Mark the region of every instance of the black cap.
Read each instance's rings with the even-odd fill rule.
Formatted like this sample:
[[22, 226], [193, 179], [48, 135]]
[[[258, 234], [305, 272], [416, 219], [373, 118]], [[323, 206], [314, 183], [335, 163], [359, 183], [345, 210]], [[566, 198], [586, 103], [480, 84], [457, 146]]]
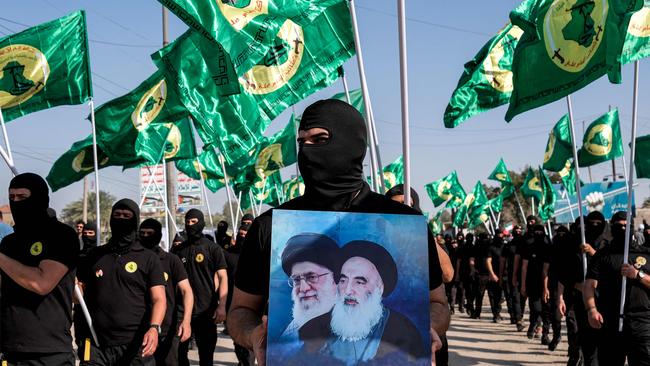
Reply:
[[376, 243], [368, 241], [359, 240], [352, 241], [344, 245], [342, 249], [342, 257], [341, 262], [342, 266], [348, 259], [355, 257], [362, 257], [374, 264], [382, 280], [384, 287], [383, 298], [389, 296], [395, 288], [397, 284], [398, 276], [397, 266], [393, 258], [385, 248]]
[[289, 239], [286, 246], [281, 255], [282, 267], [287, 276], [291, 276], [292, 268], [295, 263], [302, 262], [311, 262], [320, 265], [329, 269], [334, 273], [335, 280], [338, 280], [341, 265], [340, 258], [340, 249], [335, 241], [325, 235], [312, 233], [304, 233], [293, 236]]
[[130, 199], [125, 198], [118, 201], [114, 204], [112, 208], [112, 212], [118, 209], [126, 209], [130, 211], [134, 214], [134, 218], [136, 223], [140, 221], [139, 220], [140, 211], [137, 203]]

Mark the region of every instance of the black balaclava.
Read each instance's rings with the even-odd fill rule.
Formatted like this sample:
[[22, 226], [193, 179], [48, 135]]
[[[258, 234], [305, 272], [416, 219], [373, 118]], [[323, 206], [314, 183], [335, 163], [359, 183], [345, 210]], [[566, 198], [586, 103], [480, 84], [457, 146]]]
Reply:
[[304, 111], [300, 123], [299, 130], [304, 131], [314, 128], [323, 128], [329, 132], [329, 140], [320, 144], [300, 144], [298, 154], [298, 164], [305, 183], [305, 192], [304, 196], [312, 205], [331, 210], [339, 210], [347, 208], [356, 194], [364, 187], [363, 163], [367, 145], [367, 132], [363, 117], [355, 108], [343, 101], [329, 99], [319, 101], [311, 105]]
[[610, 221], [612, 238], [614, 243], [621, 245], [623, 245], [625, 240], [625, 224], [621, 223], [621, 221], [627, 221], [627, 213], [624, 211], [617, 211], [612, 217]]
[[140, 229], [153, 229], [154, 233], [150, 236], [146, 237], [139, 236], [139, 241], [145, 248], [152, 249], [159, 245], [162, 238], [162, 226], [160, 222], [152, 218], [150, 218], [143, 221], [140, 225]]
[[9, 185], [9, 189], [24, 188], [30, 190], [30, 197], [20, 201], [10, 201], [9, 203], [11, 212], [15, 223], [14, 229], [17, 233], [26, 230], [32, 230], [51, 219], [48, 214], [49, 198], [49, 192], [47, 184], [43, 178], [33, 173], [24, 173], [16, 176], [12, 179]]
[[254, 216], [252, 214], [248, 213], [247, 213], [245, 214], [244, 214], [241, 220], [241, 223], [248, 222], [246, 221], [250, 222], [254, 221]]
[[96, 247], [97, 245], [96, 239], [97, 227], [95, 223], [93, 222], [89, 222], [84, 225], [84, 232], [87, 230], [91, 230], [95, 232], [95, 235], [90, 236], [83, 233], [82, 234], [82, 238], [81, 236], [84, 246], [84, 248], [89, 248]]
[[215, 232], [215, 239], [218, 241], [223, 239], [226, 237], [227, 233], [228, 226], [229, 226], [227, 222], [222, 220], [217, 225], [217, 229]]
[[[108, 244], [113, 250], [120, 252], [126, 251], [137, 239], [137, 231], [139, 219], [139, 209], [137, 204], [133, 201], [129, 199], [122, 199], [115, 203], [112, 209], [110, 221], [111, 235]], [[119, 219], [113, 218], [113, 212], [118, 209], [125, 209], [131, 211], [133, 215], [132, 219]]]
[[606, 225], [604, 216], [601, 212], [597, 211], [593, 211], [586, 216], [585, 223], [585, 237], [588, 244], [594, 245], [595, 241], [599, 238], [605, 229]]
[[[526, 219], [527, 229], [527, 233], [528, 231], [532, 232], [534, 230], [533, 228], [536, 224], [540, 222], [540, 221], [537, 217], [533, 215], [529, 215]], [[536, 222], [532, 225], [529, 224], [530, 220]]]
[[[513, 227], [512, 234], [513, 238], [517, 238], [521, 236], [522, 235], [521, 232], [523, 230], [521, 226], [522, 225], [516, 225]], [[517, 230], [521, 231], [518, 234]]]
[[[386, 197], [391, 198], [395, 196], [404, 195], [404, 185], [402, 184], [398, 184], [390, 189], [385, 195]], [[412, 207], [420, 212], [421, 212], [421, 209], [419, 205], [419, 196], [415, 190], [411, 187], [410, 189], [411, 195]]]
[[197, 209], [190, 209], [185, 216], [185, 223], [190, 219], [196, 218], [199, 221], [193, 225], [185, 225], [185, 231], [190, 241], [196, 241], [200, 239], [203, 235], [202, 233], [205, 226], [205, 221], [203, 212]]
[[542, 225], [537, 224], [532, 227], [532, 234], [534, 235], [534, 239], [536, 243], [540, 243], [544, 244], [546, 240], [546, 235], [543, 224]]
[[497, 229], [495, 232], [495, 234], [492, 243], [494, 245], [500, 247], [503, 245], [504, 241], [504, 233], [502, 229]]
[[466, 237], [465, 241], [467, 245], [472, 246], [475, 244], [474, 241], [474, 235], [472, 233], [468, 233], [466, 236]]

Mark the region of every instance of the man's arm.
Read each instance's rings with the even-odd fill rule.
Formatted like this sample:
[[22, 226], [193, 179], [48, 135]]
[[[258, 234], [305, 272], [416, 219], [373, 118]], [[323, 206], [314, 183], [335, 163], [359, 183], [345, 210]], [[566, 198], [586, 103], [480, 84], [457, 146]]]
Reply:
[[513, 286], [517, 286], [518, 285], [518, 281], [521, 261], [521, 257], [519, 254], [515, 254], [514, 259], [513, 274], [513, 278], [511, 279]]
[[246, 348], [254, 351], [258, 364], [264, 365], [266, 354], [266, 339], [267, 329], [262, 317], [265, 304], [263, 296], [250, 294], [240, 290], [235, 286], [230, 309], [227, 319], [227, 324], [230, 335], [236, 343]]
[[486, 267], [488, 271], [489, 275], [491, 281], [496, 282], [498, 281], [498, 277], [496, 275], [493, 270], [492, 261], [492, 257], [487, 257], [485, 260]]
[[604, 322], [602, 315], [598, 311], [596, 307], [595, 298], [595, 290], [598, 285], [598, 281], [594, 279], [586, 279], [583, 286], [583, 299], [585, 307], [588, 313], [588, 322], [591, 327], [599, 330]]
[[527, 274], [528, 260], [524, 259], [523, 259], [522, 263], [521, 272], [521, 292], [525, 297], [526, 295], [526, 278]]
[[436, 245], [438, 257], [442, 271], [442, 279], [444, 283], [448, 283], [452, 281], [454, 277], [454, 269], [449, 256], [443, 248], [439, 245]]
[[461, 260], [462, 261], [460, 258], [456, 260], [455, 269], [454, 279], [455, 281], [459, 281], [460, 279], [459, 275], [460, 273]]
[[550, 298], [550, 292], [548, 286], [548, 276], [550, 264], [546, 261], [543, 265], [542, 275], [543, 287], [543, 301], [547, 303], [549, 303], [548, 302]]
[[214, 291], [218, 291], [219, 297], [219, 303], [214, 315], [214, 319], [215, 323], [221, 323], [226, 321], [226, 306], [228, 291], [228, 277], [226, 269], [220, 269], [215, 272], [215, 286], [217, 287]]
[[[181, 294], [183, 301], [183, 316], [179, 325], [177, 334], [180, 338], [180, 342], [185, 342], [191, 335], [191, 319], [193, 308], [193, 292], [188, 279], [185, 279], [177, 283], [177, 286]], [[168, 309], [168, 311], [174, 311], [174, 309]]]
[[429, 292], [430, 314], [431, 328], [439, 335], [445, 334], [449, 327], [450, 321], [450, 316], [448, 303], [443, 284]]
[[52, 260], [46, 259], [41, 261], [37, 267], [27, 266], [9, 257], [4, 254], [0, 253], [0, 268], [15, 282], [22, 287], [39, 295], [44, 296], [50, 293], [58, 284], [68, 271], [68, 267], [62, 263]]
[[[164, 319], [167, 304], [166, 301], [165, 287], [161, 285], [157, 285], [150, 288], [150, 295], [152, 303], [152, 307], [150, 320], [150, 324], [161, 325]], [[147, 357], [153, 355], [158, 345], [158, 331], [151, 327], [145, 334], [142, 345], [142, 356]]]
[[498, 277], [500, 281], [503, 277], [504, 271], [504, 269], [506, 265], [506, 259], [503, 257], [499, 257], [499, 270]]

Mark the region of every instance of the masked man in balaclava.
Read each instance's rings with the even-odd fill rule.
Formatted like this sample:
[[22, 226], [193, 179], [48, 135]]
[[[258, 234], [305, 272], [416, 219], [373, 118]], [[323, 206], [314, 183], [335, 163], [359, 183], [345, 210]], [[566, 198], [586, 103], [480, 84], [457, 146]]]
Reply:
[[13, 233], [3, 238], [0, 244], [0, 271], [2, 278], [0, 290], [2, 297], [0, 308], [0, 321], [2, 333], [2, 350], [8, 365], [74, 365], [75, 360], [72, 347], [72, 337], [70, 332], [72, 321], [72, 301], [79, 242], [78, 237], [73, 229], [48, 216], [47, 211], [49, 202], [48, 187], [46, 183], [40, 176], [30, 173], [16, 175], [9, 184], [9, 203], [15, 224]]
[[[588, 310], [588, 321], [592, 328], [599, 329], [598, 354], [598, 365], [624, 366], [626, 357], [629, 366], [647, 365], [650, 358], [650, 286], [650, 278], [647, 274], [650, 269], [650, 253], [648, 249], [637, 245], [630, 234], [630, 249], [627, 263], [623, 263], [625, 244], [625, 226], [628, 218], [626, 212], [618, 211], [610, 220], [612, 239], [596, 253], [589, 264], [583, 292], [585, 306]], [[619, 315], [622, 283], [621, 275], [626, 277], [627, 287], [623, 314]], [[623, 318], [623, 330], [619, 333], [619, 321]]]
[[[367, 133], [363, 118], [359, 112], [347, 103], [336, 100], [321, 100], [308, 107], [301, 118], [298, 140], [299, 145], [298, 160], [300, 171], [305, 183], [305, 194], [280, 206], [281, 209], [300, 210], [335, 211], [421, 215], [418, 211], [371, 191], [364, 178], [363, 163], [367, 146]], [[267, 324], [264, 311], [268, 298], [271, 244], [272, 209], [258, 217], [253, 223], [244, 242], [235, 280], [235, 290], [228, 320], [230, 334], [236, 342], [254, 351], [258, 364], [265, 365]], [[442, 281], [442, 276], [434, 239], [427, 229], [429, 254], [430, 311], [432, 331], [442, 335], [447, 329], [449, 322], [449, 311]], [[413, 243], [413, 245], [424, 245], [424, 243]]]
[[[186, 270], [194, 296], [194, 305], [192, 315], [191, 326], [198, 349], [200, 366], [213, 365], [214, 351], [216, 347], [217, 337], [216, 324], [224, 322], [226, 315], [226, 303], [228, 292], [227, 266], [222, 248], [206, 238], [202, 233], [205, 226], [204, 214], [198, 209], [191, 209], [185, 215], [185, 230], [188, 240], [174, 249], [174, 253], [180, 258]], [[179, 349], [179, 365], [183, 366], [190, 365], [187, 357], [189, 342], [181, 342]]]
[[228, 247], [231, 243], [231, 237], [227, 234], [228, 226], [229, 226], [227, 222], [222, 220], [217, 225], [217, 229], [215, 232], [215, 240], [217, 244], [223, 248]]
[[[162, 226], [159, 221], [150, 218], [141, 222], [139, 230], [139, 238], [142, 246], [153, 251], [159, 257], [165, 281], [165, 287], [167, 303], [167, 310], [161, 327], [162, 331], [160, 340], [154, 356], [157, 366], [178, 366], [178, 351], [179, 343], [187, 341], [191, 335], [191, 317], [193, 305], [193, 293], [184, 267], [178, 256], [166, 252], [159, 245], [162, 238]], [[177, 293], [182, 297], [182, 304], [176, 304]]]
[[157, 348], [166, 310], [165, 281], [161, 264], [156, 254], [142, 246], [137, 236], [139, 217], [139, 209], [136, 203], [128, 199], [122, 199], [113, 205], [110, 220], [111, 236], [107, 244], [93, 249], [79, 265], [78, 278], [84, 289], [85, 297], [98, 339], [99, 345], [95, 344], [90, 340], [84, 340], [83, 345], [79, 350], [81, 365], [96, 365], [111, 366], [140, 365], [155, 366], [154, 354]]
[[529, 327], [527, 333], [527, 338], [532, 339], [535, 335], [536, 329], [536, 325], [542, 323], [542, 332], [541, 343], [547, 347], [550, 342], [549, 335], [550, 327], [550, 294], [548, 286], [548, 272], [550, 264], [551, 243], [542, 225], [535, 225], [532, 229], [533, 242], [522, 252], [521, 287], [521, 291], [522, 295], [528, 297], [530, 312], [530, 316]]

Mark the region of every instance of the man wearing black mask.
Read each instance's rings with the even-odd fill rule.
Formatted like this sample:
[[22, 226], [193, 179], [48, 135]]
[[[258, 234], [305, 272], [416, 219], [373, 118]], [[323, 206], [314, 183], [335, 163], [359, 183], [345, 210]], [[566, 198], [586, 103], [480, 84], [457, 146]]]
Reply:
[[86, 301], [100, 345], [93, 344], [88, 338], [79, 350], [81, 365], [121, 366], [126, 365], [155, 365], [154, 354], [157, 348], [163, 320], [166, 312], [165, 281], [160, 261], [156, 255], [142, 246], [137, 237], [139, 209], [136, 203], [128, 199], [122, 199], [113, 205], [110, 220], [111, 236], [107, 244], [93, 249], [79, 265], [78, 278], [84, 289]]
[[[185, 230], [188, 240], [174, 249], [174, 253], [180, 258], [185, 267], [194, 296], [194, 304], [192, 314], [191, 326], [198, 349], [200, 366], [212, 365], [217, 339], [216, 324], [225, 321], [226, 313], [226, 303], [228, 291], [227, 267], [222, 249], [204, 236], [202, 232], [205, 226], [204, 214], [198, 209], [190, 209], [185, 216]], [[179, 347], [179, 365], [190, 365], [187, 357], [189, 342], [182, 342]]]
[[487, 233], [479, 233], [478, 239], [472, 252], [470, 260], [473, 265], [473, 269], [475, 270], [477, 283], [476, 288], [476, 292], [474, 298], [474, 311], [471, 317], [475, 319], [480, 319], [481, 315], [484, 296], [487, 289], [487, 285], [489, 281], [489, 273], [486, 265], [486, 261], [491, 241]]
[[473, 233], [468, 233], [466, 237], [464, 246], [462, 246], [458, 256], [458, 270], [456, 273], [456, 280], [461, 282], [465, 298], [465, 309], [468, 316], [471, 317], [474, 315], [474, 303], [477, 291], [478, 291], [478, 281], [473, 257], [475, 248], [475, 242]]
[[581, 247], [582, 252], [587, 254], [588, 257], [593, 257], [598, 249], [599, 250], [608, 239], [606, 231], [607, 226], [606, 224], [604, 215], [598, 211], [593, 211], [588, 214], [585, 221], [585, 238], [586, 244]]
[[71, 314], [75, 272], [79, 245], [78, 237], [73, 229], [48, 216], [47, 211], [49, 202], [48, 187], [46, 183], [40, 176], [30, 173], [16, 175], [9, 184], [9, 203], [15, 224], [13, 233], [3, 238], [0, 244], [0, 271], [2, 278], [0, 290], [2, 297], [0, 308], [0, 325], [2, 329], [2, 350], [8, 365], [74, 365], [75, 360], [72, 348], [72, 339], [70, 331], [72, 320]]
[[[321, 100], [306, 108], [300, 121], [298, 141], [299, 145], [298, 164], [305, 183], [305, 194], [280, 206], [281, 209], [328, 211], [336, 211], [422, 215], [418, 211], [371, 191], [364, 178], [363, 163], [367, 146], [367, 133], [363, 118], [359, 112], [347, 103], [336, 100]], [[268, 297], [270, 266], [272, 215], [273, 209], [258, 217], [250, 228], [241, 253], [235, 280], [235, 291], [229, 317], [229, 331], [234, 340], [240, 344], [255, 351], [257, 362], [261, 365], [265, 364], [267, 324], [265, 309]], [[428, 236], [431, 331], [433, 336], [445, 333], [449, 324], [449, 311], [442, 283], [441, 270], [434, 240], [429, 231], [423, 228]], [[442, 345], [439, 341], [435, 343], [434, 352]], [[425, 243], [412, 243], [419, 246]]]
[[[91, 336], [89, 329], [80, 305], [75, 303], [73, 306], [73, 321], [75, 340], [78, 349], [79, 348], [83, 347], [83, 340]], [[85, 224], [83, 230], [81, 238], [82, 244], [82, 248], [79, 254], [79, 260], [83, 261], [92, 250], [97, 247], [97, 241], [96, 232], [97, 228], [95, 222], [90, 222]]]
[[551, 342], [548, 336], [550, 329], [550, 293], [548, 287], [548, 275], [551, 245], [549, 240], [542, 225], [535, 225], [532, 232], [533, 242], [522, 252], [521, 289], [522, 296], [528, 296], [530, 311], [530, 321], [527, 336], [530, 340], [534, 337], [535, 327], [541, 320], [542, 323], [542, 334], [541, 343], [546, 346]]
[[495, 235], [491, 242], [491, 243], [487, 252], [486, 263], [486, 268], [488, 272], [488, 279], [487, 288], [491, 309], [493, 316], [493, 322], [496, 323], [502, 319], [501, 315], [502, 283], [501, 256], [502, 249], [504, 244], [504, 234], [502, 229], [496, 229]]
[[[167, 304], [167, 310], [161, 328], [159, 344], [154, 355], [157, 366], [178, 366], [178, 343], [187, 341], [191, 335], [191, 319], [193, 304], [193, 293], [187, 278], [187, 274], [180, 259], [175, 255], [165, 252], [159, 245], [162, 238], [162, 226], [159, 221], [150, 218], [145, 220], [140, 224], [139, 233], [140, 243], [146, 248], [151, 250], [159, 257], [164, 276]], [[176, 304], [177, 292], [182, 297], [182, 304]]]
[[[648, 250], [639, 246], [630, 239], [629, 262], [621, 265], [624, 255], [626, 212], [616, 212], [610, 220], [612, 239], [596, 253], [589, 265], [583, 292], [585, 306], [588, 310], [589, 325], [596, 329], [600, 329], [598, 345], [598, 365], [624, 366], [626, 357], [629, 366], [647, 365], [650, 358], [650, 276], [646, 275], [649, 270], [650, 254]], [[627, 277], [627, 287], [624, 311], [623, 333], [619, 333], [619, 309], [621, 290], [621, 276]]]
[[456, 299], [455, 297], [456, 304], [460, 313], [463, 313], [465, 309], [464, 303], [465, 295], [463, 287], [460, 281], [460, 276], [457, 274], [460, 272], [461, 264], [461, 258], [466, 245], [464, 233], [459, 232], [456, 237], [457, 247], [456, 260], [452, 264], [454, 267], [454, 273], [455, 273], [453, 282], [456, 289]]
[[521, 303], [519, 287], [517, 286], [519, 281], [516, 278], [516, 274], [514, 270], [515, 266], [515, 259], [517, 251], [517, 246], [521, 244], [523, 235], [521, 226], [517, 225], [513, 227], [512, 240], [505, 242], [501, 252], [500, 267], [504, 283], [503, 288], [507, 306], [510, 316], [510, 323], [516, 325], [518, 331], [524, 330], [523, 319], [523, 309]]
[[81, 238], [83, 245], [82, 250], [82, 254], [86, 254], [93, 248], [97, 247], [97, 239], [96, 235], [97, 231], [97, 225], [93, 222], [88, 222], [84, 227]]
[[228, 247], [231, 243], [231, 238], [227, 233], [228, 228], [228, 224], [227, 222], [222, 220], [217, 225], [217, 229], [215, 232], [215, 240], [217, 244], [223, 248]]
[[254, 216], [252, 214], [248, 213], [246, 214], [244, 214], [241, 220], [241, 225], [248, 225], [250, 226], [254, 220]]

